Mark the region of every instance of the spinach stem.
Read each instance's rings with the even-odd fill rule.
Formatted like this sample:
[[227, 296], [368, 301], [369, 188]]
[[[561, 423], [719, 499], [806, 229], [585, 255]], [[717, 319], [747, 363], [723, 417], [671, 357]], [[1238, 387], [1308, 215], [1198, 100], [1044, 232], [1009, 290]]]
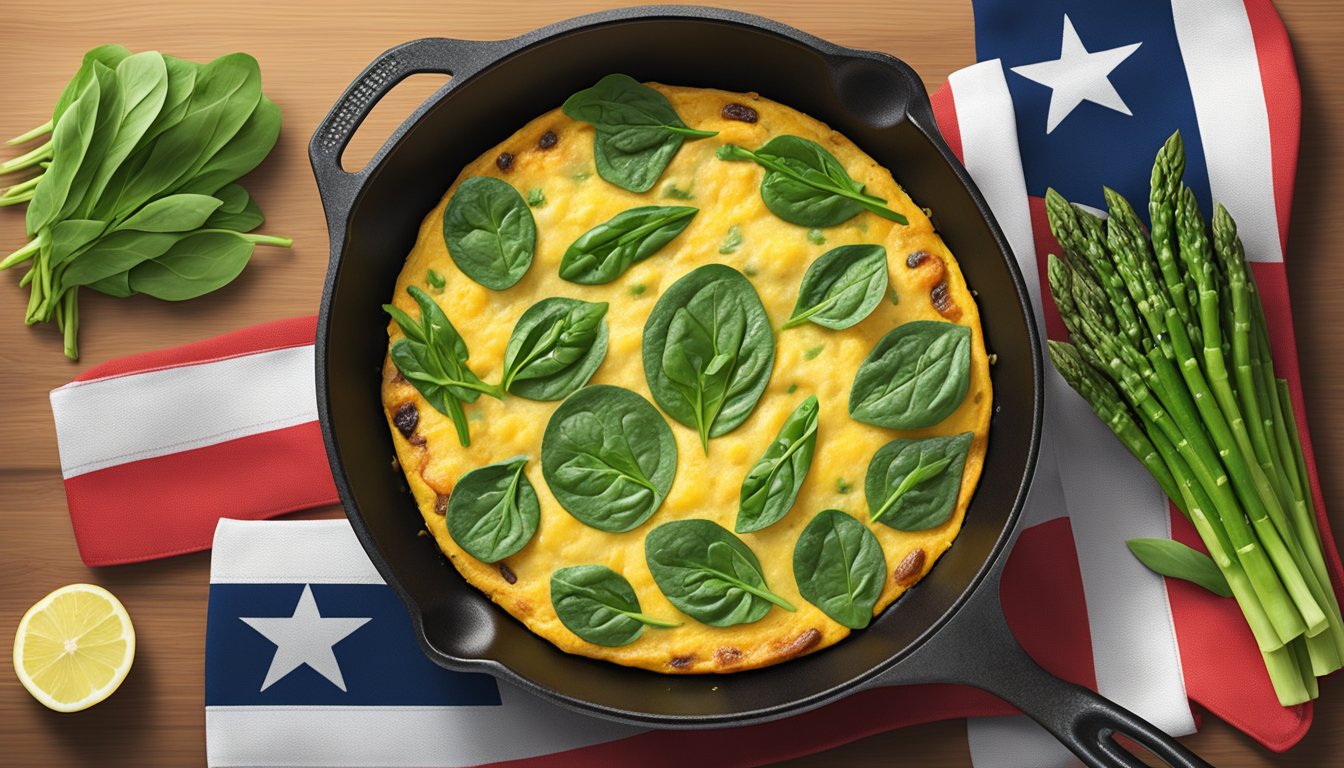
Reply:
[[656, 618], [640, 612], [621, 611], [622, 614], [643, 624], [654, 627], [663, 628], [674, 628], [682, 625], [678, 622], [674, 622]]
[[8, 145], [15, 145], [27, 142], [49, 132], [53, 129], [53, 122], [50, 120], [24, 133], [10, 139], [5, 142]]
[[67, 357], [73, 360], [78, 359], [77, 335], [78, 331], [78, 311], [77, 296], [78, 286], [66, 292], [63, 298], [64, 311], [62, 328], [63, 332], [64, 352]]
[[0, 175], [6, 174], [34, 166], [52, 158], [53, 152], [52, 142], [48, 141], [27, 153], [0, 164]]
[[27, 261], [35, 256], [46, 242], [47, 231], [43, 230], [28, 243], [17, 250], [0, 262], [0, 270], [8, 269]]
[[[39, 174], [29, 179], [11, 186], [2, 193], [0, 193], [0, 201], [17, 196], [21, 193], [32, 190], [40, 183], [45, 174]], [[30, 193], [25, 199], [32, 198]]]

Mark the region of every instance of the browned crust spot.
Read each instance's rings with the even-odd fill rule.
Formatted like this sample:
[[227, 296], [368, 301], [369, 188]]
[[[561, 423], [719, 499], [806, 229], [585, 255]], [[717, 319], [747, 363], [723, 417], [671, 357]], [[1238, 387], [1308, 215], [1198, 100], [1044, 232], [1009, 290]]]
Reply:
[[962, 310], [952, 297], [946, 280], [941, 280], [930, 291], [931, 302], [940, 315], [952, 321], [958, 321], [962, 315]]
[[916, 548], [907, 555], [897, 566], [894, 571], [893, 579], [896, 584], [903, 586], [909, 586], [917, 581], [922, 574], [926, 558], [926, 552], [921, 548]]
[[721, 111], [721, 115], [724, 119], [737, 121], [754, 124], [758, 121], [759, 117], [758, 112], [752, 108], [735, 102], [726, 104]]
[[722, 646], [715, 650], [714, 655], [716, 664], [722, 667], [732, 666], [739, 662], [742, 658], [743, 654], [741, 650], [735, 647], [729, 646]]
[[550, 130], [546, 130], [539, 139], [537, 145], [539, 149], [548, 150], [556, 146], [558, 142], [558, 138], [554, 131]]
[[499, 572], [504, 581], [511, 585], [517, 583], [517, 577], [513, 570], [504, 562], [499, 562], [498, 565]]
[[913, 269], [917, 268], [926, 260], [931, 257], [929, 253], [921, 250], [913, 252], [907, 257], [906, 262], [907, 267]]
[[419, 417], [418, 410], [413, 402], [406, 401], [399, 405], [393, 415], [393, 424], [403, 436], [409, 439], [414, 433], [417, 426]]
[[809, 628], [777, 651], [774, 655], [779, 660], [784, 660], [805, 654], [817, 646], [822, 638], [821, 632], [815, 628]]
[[515, 609], [520, 616], [530, 616], [534, 611], [534, 605], [529, 601], [523, 598], [519, 598], [515, 603]]
[[434, 506], [434, 512], [439, 515], [442, 516], [446, 515], [447, 506], [449, 502], [450, 496], [443, 494], [438, 494]]
[[515, 158], [514, 154], [507, 152], [501, 152], [496, 159], [496, 166], [502, 171], [508, 172], [512, 168]]
[[687, 654], [672, 657], [668, 662], [669, 666], [675, 669], [684, 669], [688, 667], [695, 661], [696, 657], [694, 654]]

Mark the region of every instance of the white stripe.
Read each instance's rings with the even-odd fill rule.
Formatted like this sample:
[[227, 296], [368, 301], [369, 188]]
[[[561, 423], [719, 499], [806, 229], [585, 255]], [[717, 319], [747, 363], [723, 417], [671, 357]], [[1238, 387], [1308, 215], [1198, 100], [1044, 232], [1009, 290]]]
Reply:
[[644, 730], [570, 712], [508, 685], [500, 683], [501, 706], [473, 707], [310, 707], [294, 706], [206, 707], [207, 763], [213, 768], [252, 768], [263, 766], [330, 768], [456, 767], [527, 758], [589, 746], [639, 734]]
[[220, 519], [215, 532], [210, 579], [210, 583], [341, 584], [385, 584], [365, 552], [346, 519], [267, 521]]
[[[1096, 674], [1100, 691], [1173, 733], [1193, 732], [1164, 584], [1132, 559], [1123, 540], [1137, 536], [1169, 536], [1167, 512], [1154, 483], [1088, 409], [1077, 413], [1077, 398], [1047, 363], [1046, 406], [1040, 458], [1022, 523], [1029, 526], [1069, 514], [1086, 598]], [[999, 60], [983, 62], [955, 73], [949, 78], [961, 134], [964, 162], [989, 203], [1016, 256], [1034, 306], [1039, 327], [1044, 331], [1040, 279], [1011, 100]], [[1066, 765], [1073, 759], [1041, 729], [1025, 717], [968, 720], [968, 736], [978, 768]]]
[[63, 474], [66, 479], [116, 465], [217, 444], [248, 436], [316, 420], [313, 346], [306, 345], [204, 363], [97, 380], [72, 382], [55, 390], [50, 395]]
[[1071, 768], [1083, 765], [1072, 753], [1039, 725], [1022, 715], [983, 717], [968, 720], [968, 745], [973, 765], [977, 768]]
[[1213, 199], [1222, 203], [1235, 218], [1249, 259], [1264, 262], [1283, 261], [1276, 209], [1268, 113], [1252, 31], [1243, 0], [1172, 0], [1175, 29], [1193, 98]]
[[[963, 161], [990, 207], [1015, 256], [1035, 312], [1038, 327], [1044, 329], [1039, 273], [1023, 169], [1021, 164], [1011, 100], [1000, 60], [989, 60], [955, 72], [949, 77], [962, 140]], [[1069, 764], [1071, 753], [1025, 716], [967, 719], [967, 735], [973, 762], [979, 768], [1040, 768]], [[1040, 456], [1023, 514], [1022, 528], [1033, 526], [1068, 514], [1053, 450], [1052, 409], [1046, 408]]]

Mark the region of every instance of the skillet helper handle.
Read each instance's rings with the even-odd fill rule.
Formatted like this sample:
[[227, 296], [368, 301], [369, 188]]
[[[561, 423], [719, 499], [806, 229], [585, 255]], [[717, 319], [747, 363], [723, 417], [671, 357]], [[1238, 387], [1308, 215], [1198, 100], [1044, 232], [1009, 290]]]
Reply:
[[[349, 173], [341, 167], [341, 155], [363, 121], [382, 98], [408, 76], [423, 73], [438, 73], [461, 77], [474, 73], [487, 63], [497, 42], [434, 38], [425, 38], [408, 42], [387, 50], [366, 68], [346, 89], [314, 134], [309, 147], [310, 160], [328, 217], [329, 226], [333, 232], [344, 226], [343, 220], [367, 174], [367, 169]], [[400, 128], [389, 140], [389, 144], [401, 134]], [[386, 145], [378, 152], [379, 157], [388, 149]]]
[[1145, 748], [1174, 768], [1210, 768], [1210, 764], [1155, 726], [1115, 703], [1086, 688], [1055, 677], [1038, 666], [1019, 648], [1024, 664], [1017, 664], [1012, 687], [1020, 694], [1016, 696], [1008, 690], [992, 691], [1033, 718], [1088, 765], [1098, 768], [1144, 768], [1148, 765], [1114, 738], [1118, 735], [1126, 737]]
[[1084, 687], [1056, 677], [1037, 664], [1018, 643], [1007, 624], [999, 597], [999, 569], [969, 596], [966, 604], [900, 666], [917, 671], [900, 675], [899, 682], [951, 682], [972, 685], [997, 696], [1032, 718], [1091, 768], [1146, 768], [1147, 764], [1114, 738], [1119, 735], [1138, 743], [1173, 768], [1211, 768], [1210, 764], [1155, 726], [1125, 708]]

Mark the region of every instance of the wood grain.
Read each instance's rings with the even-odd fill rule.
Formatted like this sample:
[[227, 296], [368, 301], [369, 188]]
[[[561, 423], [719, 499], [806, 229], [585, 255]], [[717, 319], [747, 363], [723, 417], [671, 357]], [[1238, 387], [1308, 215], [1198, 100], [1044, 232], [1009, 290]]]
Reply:
[[[225, 3], [65, 0], [44, 3], [18, 0], [6, 4], [0, 25], [1, 135], [13, 135], [47, 119], [52, 101], [87, 48], [113, 40], [136, 50], [153, 48], [200, 60], [243, 48], [261, 60], [266, 91], [285, 111], [285, 130], [271, 159], [247, 184], [270, 217], [264, 230], [294, 237], [292, 251], [261, 250], [240, 280], [215, 295], [177, 306], [144, 299], [82, 298], [81, 361], [68, 364], [52, 329], [25, 327], [21, 321], [26, 294], [8, 273], [0, 278], [0, 423], [0, 634], [9, 634], [28, 606], [54, 587], [79, 580], [105, 584], [124, 600], [137, 624], [139, 645], [135, 669], [112, 701], [77, 715], [56, 715], [31, 700], [9, 672], [0, 672], [0, 762], [11, 765], [183, 766], [204, 764], [202, 660], [209, 555], [200, 554], [140, 565], [91, 570], [81, 566], [70, 533], [46, 393], [91, 364], [130, 353], [192, 341], [246, 325], [315, 311], [328, 255], [323, 216], [306, 158], [308, 136], [346, 84], [378, 53], [406, 39], [431, 35], [484, 39], [505, 37], [604, 6], [578, 0], [473, 3], [470, 7], [402, 0], [287, 3], [241, 0]], [[1288, 272], [1318, 462], [1337, 531], [1344, 532], [1344, 428], [1344, 366], [1333, 352], [1334, 333], [1344, 319], [1344, 273], [1333, 263], [1344, 236], [1344, 219], [1332, 211], [1344, 182], [1344, 89], [1336, 74], [1344, 69], [1344, 18], [1334, 0], [1281, 0], [1278, 4], [1295, 42], [1306, 107]], [[891, 52], [920, 70], [931, 90], [973, 59], [970, 3], [897, 3], [881, 0], [780, 0], [724, 4], [766, 15], [842, 44]], [[1219, 766], [1318, 766], [1333, 763], [1344, 750], [1344, 685], [1339, 676], [1325, 682], [1312, 733], [1286, 755], [1273, 755], [1212, 717], [1188, 743]], [[953, 721], [892, 732], [794, 762], [790, 766], [970, 765], [962, 721]], [[431, 78], [418, 79], [389, 96], [362, 130], [346, 161], [367, 157], [398, 121], [435, 86]], [[0, 211], [0, 251], [22, 243], [22, 216]]]

